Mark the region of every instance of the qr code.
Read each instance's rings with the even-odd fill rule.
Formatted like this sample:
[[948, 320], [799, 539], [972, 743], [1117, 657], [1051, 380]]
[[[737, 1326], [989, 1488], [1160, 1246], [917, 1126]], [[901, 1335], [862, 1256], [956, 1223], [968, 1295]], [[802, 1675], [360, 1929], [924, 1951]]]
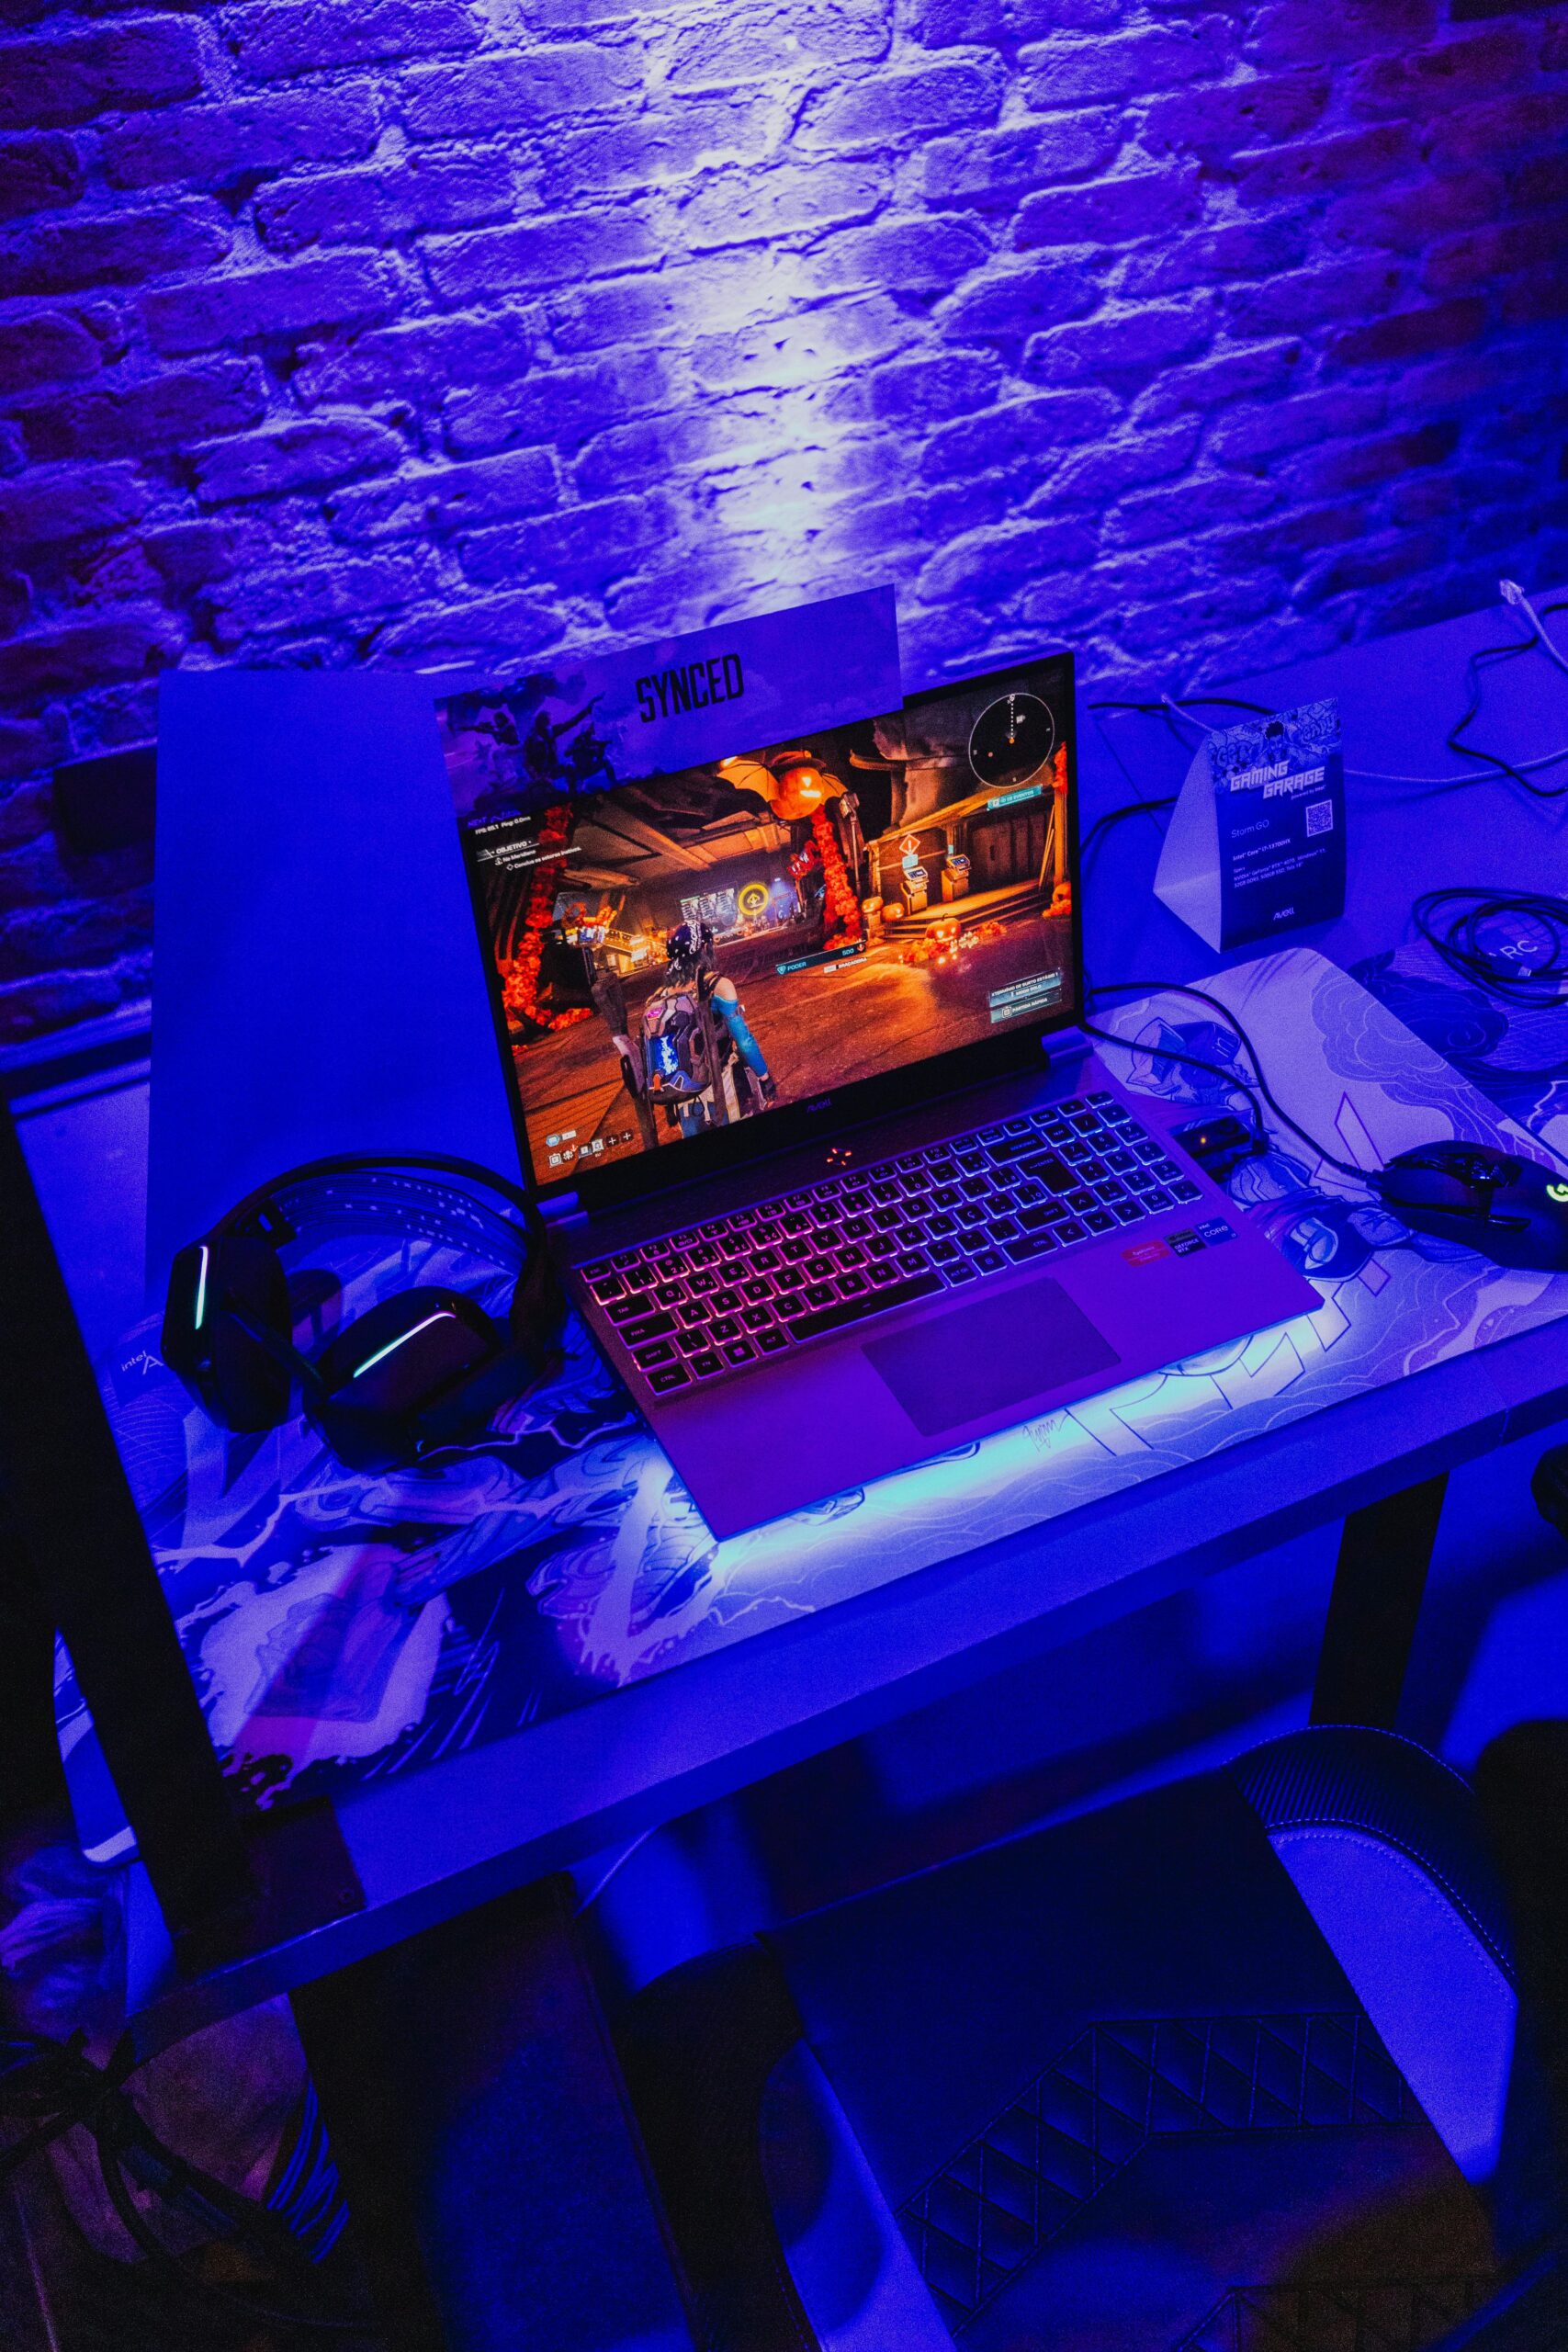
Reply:
[[1307, 805], [1305, 812], [1305, 832], [1309, 838], [1333, 830], [1334, 805], [1331, 799], [1326, 798]]

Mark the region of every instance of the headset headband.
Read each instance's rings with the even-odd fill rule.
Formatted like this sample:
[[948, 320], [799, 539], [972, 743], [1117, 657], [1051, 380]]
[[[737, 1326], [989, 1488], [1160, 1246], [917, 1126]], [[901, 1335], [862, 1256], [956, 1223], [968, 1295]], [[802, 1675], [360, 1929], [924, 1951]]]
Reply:
[[[292, 1188], [335, 1175], [368, 1174], [406, 1170], [459, 1178], [493, 1193], [521, 1212], [526, 1229], [524, 1239], [538, 1233], [540, 1219], [536, 1204], [523, 1187], [479, 1164], [455, 1156], [412, 1153], [333, 1155], [299, 1165], [256, 1187], [215, 1222], [205, 1238], [210, 1240], [229, 1231], [242, 1231], [248, 1221]], [[482, 1213], [487, 1213], [514, 1238], [518, 1228], [498, 1216], [492, 1204], [480, 1201], [473, 1204]]]

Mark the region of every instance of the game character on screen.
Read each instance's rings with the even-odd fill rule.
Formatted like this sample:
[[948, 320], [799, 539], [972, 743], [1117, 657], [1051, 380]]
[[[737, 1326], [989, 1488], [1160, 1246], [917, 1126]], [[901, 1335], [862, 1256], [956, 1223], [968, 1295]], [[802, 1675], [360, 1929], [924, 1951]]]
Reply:
[[711, 925], [682, 922], [667, 935], [665, 978], [643, 1004], [637, 1052], [621, 1054], [626, 1080], [640, 1108], [663, 1116], [670, 1130], [690, 1136], [712, 1126], [727, 1125], [773, 1104], [775, 1086], [731, 980], [718, 977]]

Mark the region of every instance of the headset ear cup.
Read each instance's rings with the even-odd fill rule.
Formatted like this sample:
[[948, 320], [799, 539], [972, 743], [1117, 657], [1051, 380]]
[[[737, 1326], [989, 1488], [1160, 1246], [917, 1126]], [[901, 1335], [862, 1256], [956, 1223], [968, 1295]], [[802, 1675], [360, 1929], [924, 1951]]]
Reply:
[[274, 1243], [258, 1234], [227, 1236], [220, 1244], [219, 1272], [220, 1313], [213, 1343], [214, 1368], [225, 1410], [220, 1416], [231, 1430], [254, 1432], [277, 1427], [288, 1415], [292, 1377], [287, 1365], [254, 1333], [261, 1329], [287, 1348], [292, 1337], [287, 1278]]
[[257, 1332], [270, 1333], [278, 1349], [289, 1346], [291, 1328], [287, 1280], [275, 1246], [261, 1235], [220, 1233], [178, 1252], [172, 1267], [162, 1338], [163, 1357], [217, 1423], [232, 1432], [256, 1432], [277, 1426], [288, 1415], [291, 1383], [288, 1366]]
[[462, 1428], [471, 1417], [460, 1406], [470, 1384], [507, 1360], [504, 1331], [471, 1297], [434, 1285], [395, 1294], [351, 1323], [314, 1358], [306, 1398], [309, 1417], [344, 1465], [377, 1473], [416, 1459], [426, 1438], [427, 1420], [444, 1410]]
[[553, 1256], [542, 1233], [530, 1226], [528, 1258], [515, 1287], [508, 1314], [513, 1346], [542, 1367], [554, 1353], [565, 1317], [567, 1302]]

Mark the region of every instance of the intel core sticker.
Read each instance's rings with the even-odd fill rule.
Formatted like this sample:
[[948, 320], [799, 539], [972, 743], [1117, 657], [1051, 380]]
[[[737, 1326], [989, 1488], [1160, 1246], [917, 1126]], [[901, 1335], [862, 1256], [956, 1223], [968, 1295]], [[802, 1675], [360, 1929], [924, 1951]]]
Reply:
[[1219, 845], [1221, 947], [1227, 950], [1341, 915], [1346, 888], [1345, 795], [1337, 701], [1330, 697], [1218, 730], [1208, 743]]
[[1222, 1218], [1215, 1217], [1201, 1222], [1196, 1228], [1197, 1234], [1204, 1243], [1210, 1246], [1218, 1246], [1235, 1238], [1235, 1228]]

